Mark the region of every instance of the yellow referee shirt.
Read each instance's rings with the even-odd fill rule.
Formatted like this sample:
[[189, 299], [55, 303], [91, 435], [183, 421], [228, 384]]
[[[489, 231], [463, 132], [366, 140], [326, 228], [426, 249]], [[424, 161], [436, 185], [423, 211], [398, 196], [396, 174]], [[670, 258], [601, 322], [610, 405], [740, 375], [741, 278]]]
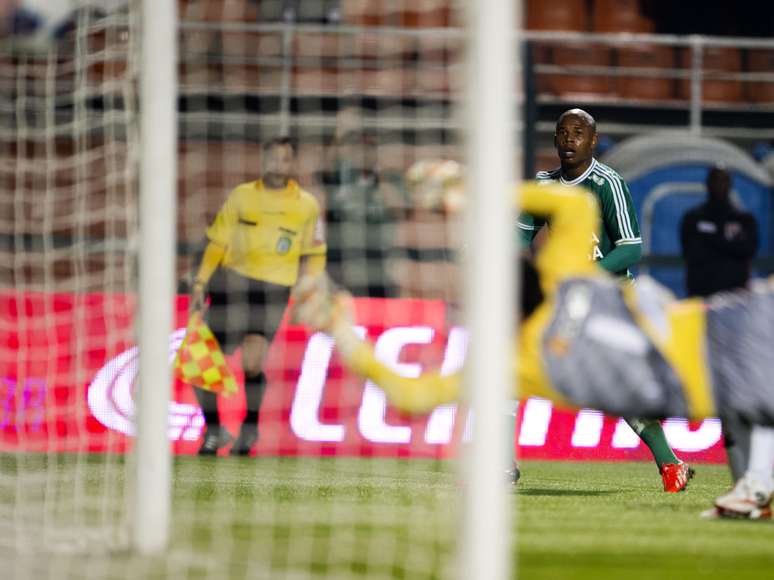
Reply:
[[326, 249], [319, 220], [320, 208], [315, 198], [300, 187], [296, 181], [290, 180], [286, 188], [278, 190], [265, 188], [262, 180], [240, 184], [231, 192], [206, 233], [211, 243], [225, 250], [219, 264], [246, 277], [284, 286], [292, 286], [297, 281], [300, 259], [305, 256], [325, 257]]

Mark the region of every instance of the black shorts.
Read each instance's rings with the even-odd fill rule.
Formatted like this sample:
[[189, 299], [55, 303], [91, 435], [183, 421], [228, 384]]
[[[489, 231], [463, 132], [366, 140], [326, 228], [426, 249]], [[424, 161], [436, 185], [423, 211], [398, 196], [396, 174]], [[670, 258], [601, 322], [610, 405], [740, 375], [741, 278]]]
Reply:
[[210, 305], [205, 315], [205, 319], [224, 351], [229, 354], [239, 347], [247, 334], [261, 334], [271, 343], [282, 320], [290, 295], [290, 287], [278, 285], [249, 278], [220, 267], [209, 281], [207, 288], [210, 299]]

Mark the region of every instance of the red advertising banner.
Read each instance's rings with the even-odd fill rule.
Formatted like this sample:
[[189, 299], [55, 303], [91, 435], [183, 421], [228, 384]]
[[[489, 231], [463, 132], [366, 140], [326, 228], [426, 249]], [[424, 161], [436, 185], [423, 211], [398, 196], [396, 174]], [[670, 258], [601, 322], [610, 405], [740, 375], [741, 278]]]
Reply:
[[[139, 353], [133, 342], [134, 299], [128, 295], [23, 293], [0, 292], [0, 451], [51, 451], [126, 452], [133, 439], [133, 394]], [[283, 322], [269, 353], [266, 371], [269, 385], [260, 414], [260, 438], [255, 451], [260, 455], [318, 455], [428, 457], [444, 458], [454, 455], [457, 445], [466, 438], [472, 417], [452, 405], [440, 407], [424, 417], [406, 417], [388, 405], [381, 389], [344, 371], [329, 337]], [[356, 321], [360, 332], [375, 344], [377, 355], [406, 375], [417, 375], [425, 367], [441, 368], [446, 373], [460, 369], [464, 359], [467, 337], [462, 327], [447, 327], [445, 307], [442, 302], [400, 299], [356, 299]], [[547, 400], [531, 399], [518, 407], [519, 428], [517, 435], [520, 456], [527, 459], [646, 460], [650, 455], [625, 422], [587, 409], [579, 412], [556, 410]], [[692, 461], [724, 462], [719, 420], [709, 419], [696, 424], [673, 418], [665, 422], [666, 436], [682, 458]], [[195, 453], [204, 422], [190, 387], [178, 381], [173, 385], [169, 416], [169, 436], [175, 453]], [[222, 423], [236, 433], [245, 408], [242, 393], [220, 401]], [[183, 338], [188, 298], [180, 295], [176, 300], [178, 329], [170, 335], [170, 362]], [[242, 381], [238, 351], [227, 359]]]

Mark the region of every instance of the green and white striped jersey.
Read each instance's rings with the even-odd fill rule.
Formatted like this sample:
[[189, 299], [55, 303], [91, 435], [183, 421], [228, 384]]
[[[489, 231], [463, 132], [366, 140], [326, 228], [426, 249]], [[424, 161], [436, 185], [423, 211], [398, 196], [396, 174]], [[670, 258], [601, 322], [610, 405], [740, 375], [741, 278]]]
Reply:
[[[579, 186], [593, 193], [597, 198], [601, 211], [602, 228], [600, 233], [589, 232], [595, 243], [591, 260], [600, 260], [618, 246], [625, 245], [642, 245], [638, 221], [627, 184], [616, 171], [592, 158], [592, 163], [582, 175], [572, 180], [566, 180], [559, 169], [537, 172], [536, 181], [556, 182], [570, 186]], [[546, 222], [542, 219], [523, 212], [519, 217], [518, 226], [522, 241], [528, 244]], [[629, 270], [614, 273], [618, 276], [631, 277]]]

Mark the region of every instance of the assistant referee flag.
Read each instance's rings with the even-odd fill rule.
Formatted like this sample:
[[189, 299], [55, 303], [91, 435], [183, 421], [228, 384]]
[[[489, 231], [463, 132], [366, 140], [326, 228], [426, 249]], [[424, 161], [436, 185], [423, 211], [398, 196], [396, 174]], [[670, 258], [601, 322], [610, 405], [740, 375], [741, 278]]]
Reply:
[[186, 334], [178, 350], [174, 367], [174, 376], [182, 381], [197, 387], [214, 392], [225, 397], [229, 397], [237, 392], [237, 383], [235, 375], [226, 362], [225, 357], [217, 340], [211, 330], [203, 320], [200, 313], [193, 313], [188, 323]]

